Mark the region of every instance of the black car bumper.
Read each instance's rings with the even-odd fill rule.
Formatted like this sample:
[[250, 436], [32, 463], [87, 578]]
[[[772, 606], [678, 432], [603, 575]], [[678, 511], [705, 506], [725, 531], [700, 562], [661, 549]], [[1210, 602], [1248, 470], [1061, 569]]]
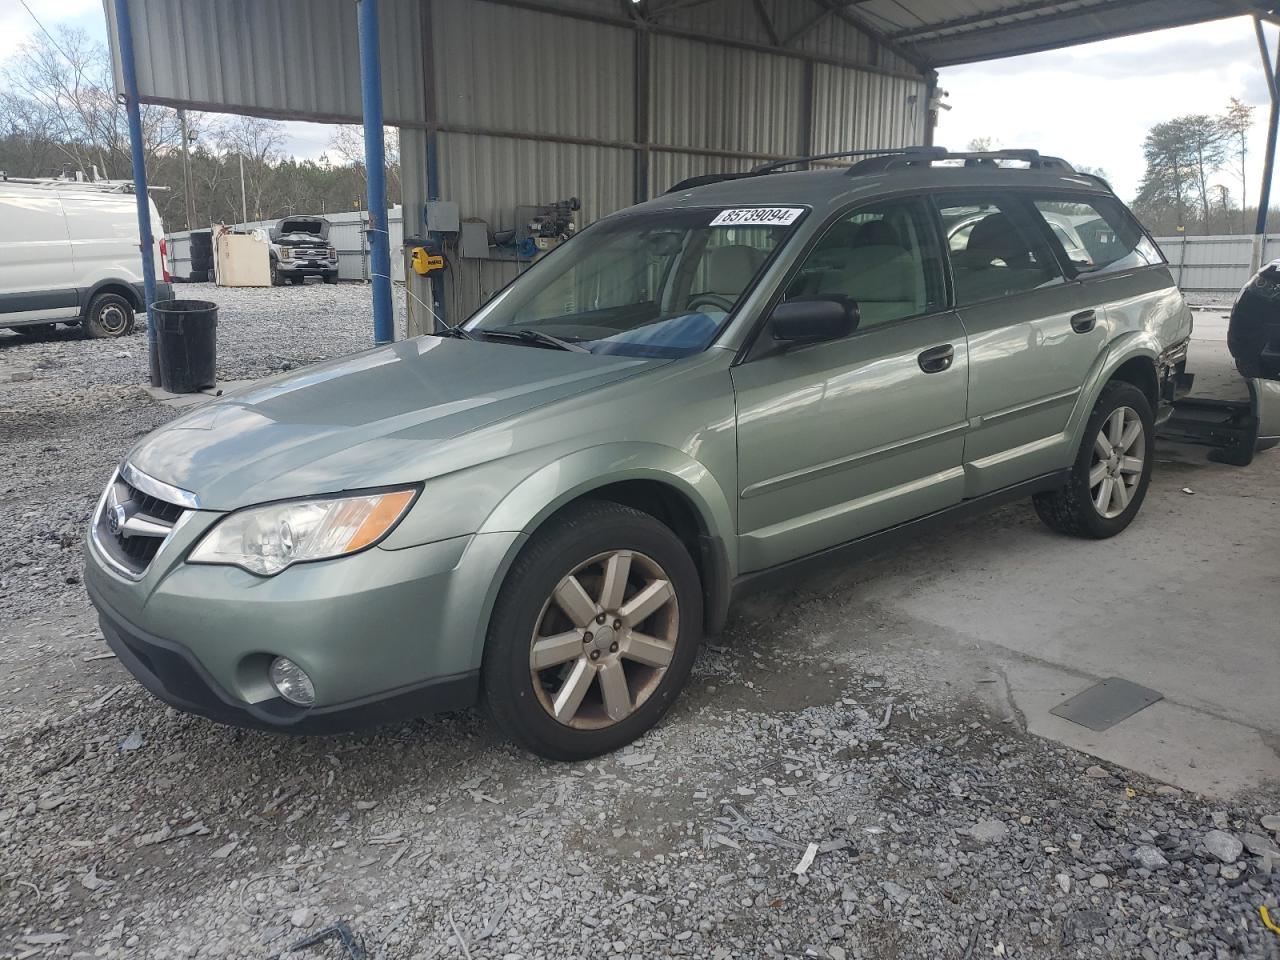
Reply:
[[277, 698], [251, 704], [233, 697], [214, 680], [189, 651], [177, 643], [153, 636], [125, 622], [90, 589], [90, 597], [98, 611], [104, 639], [123, 665], [158, 699], [180, 710], [224, 724], [299, 734], [329, 734], [349, 731], [431, 714], [465, 708], [477, 702], [479, 683], [478, 671], [461, 674], [355, 701], [306, 709]]

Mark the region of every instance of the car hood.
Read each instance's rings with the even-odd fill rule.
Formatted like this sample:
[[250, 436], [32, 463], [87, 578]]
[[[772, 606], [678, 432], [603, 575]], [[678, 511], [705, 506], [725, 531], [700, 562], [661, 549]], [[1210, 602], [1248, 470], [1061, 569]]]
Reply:
[[197, 494], [203, 509], [226, 510], [266, 501], [425, 480], [432, 476], [431, 451], [442, 442], [547, 403], [603, 386], [653, 367], [661, 362], [428, 336], [397, 343], [260, 382], [196, 409], [144, 438], [126, 457], [133, 466], [154, 478]]

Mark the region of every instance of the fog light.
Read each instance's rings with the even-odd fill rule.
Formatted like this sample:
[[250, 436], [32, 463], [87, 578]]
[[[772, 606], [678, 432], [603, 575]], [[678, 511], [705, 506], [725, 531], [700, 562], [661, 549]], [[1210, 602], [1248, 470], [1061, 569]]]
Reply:
[[272, 661], [269, 670], [269, 679], [279, 695], [292, 704], [304, 707], [310, 707], [315, 701], [314, 685], [308, 675], [295, 662], [283, 657], [278, 657]]

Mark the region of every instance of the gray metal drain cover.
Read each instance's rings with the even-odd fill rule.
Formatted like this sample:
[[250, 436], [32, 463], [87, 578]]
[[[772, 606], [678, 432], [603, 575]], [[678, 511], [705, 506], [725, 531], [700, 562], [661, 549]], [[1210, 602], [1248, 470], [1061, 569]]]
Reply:
[[1121, 678], [1112, 677], [1104, 680], [1076, 695], [1051, 710], [1050, 713], [1098, 732], [1104, 731], [1162, 699], [1163, 694]]

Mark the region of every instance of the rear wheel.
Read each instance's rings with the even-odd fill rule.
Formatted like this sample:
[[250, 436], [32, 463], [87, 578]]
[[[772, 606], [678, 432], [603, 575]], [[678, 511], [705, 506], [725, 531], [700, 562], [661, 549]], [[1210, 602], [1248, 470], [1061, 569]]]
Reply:
[[669, 529], [650, 515], [613, 503], [587, 502], [570, 508], [535, 535], [517, 559], [505, 581], [490, 623], [482, 672], [485, 703], [501, 731], [528, 749], [552, 760], [580, 760], [614, 750], [634, 740], [659, 721], [686, 682], [700, 642], [702, 617], [700, 581], [687, 549]]
[[94, 297], [85, 313], [82, 325], [87, 336], [91, 338], [111, 338], [125, 336], [133, 332], [135, 324], [135, 315], [132, 305], [122, 296], [112, 293], [101, 293]]
[[1112, 382], [1106, 386], [1087, 424], [1082, 444], [1068, 482], [1061, 490], [1036, 495], [1033, 503], [1044, 524], [1059, 532], [1085, 538], [1102, 539], [1116, 535], [1125, 529], [1137, 515], [1148, 489], [1154, 456], [1154, 421], [1149, 401], [1143, 392], [1128, 382]]

